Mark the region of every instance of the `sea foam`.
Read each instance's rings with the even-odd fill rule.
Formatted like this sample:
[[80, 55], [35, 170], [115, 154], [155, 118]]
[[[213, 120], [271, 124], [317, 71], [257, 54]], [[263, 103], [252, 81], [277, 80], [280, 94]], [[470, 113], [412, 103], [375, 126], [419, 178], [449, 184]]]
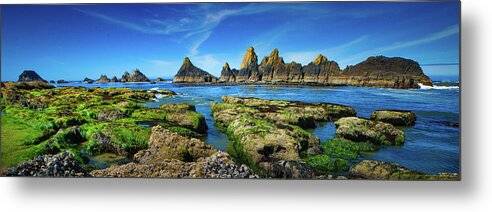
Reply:
[[420, 83], [418, 84], [421, 90], [422, 89], [442, 89], [440, 90], [445, 89], [459, 89], [459, 86], [441, 86], [437, 85], [431, 86], [424, 85]]

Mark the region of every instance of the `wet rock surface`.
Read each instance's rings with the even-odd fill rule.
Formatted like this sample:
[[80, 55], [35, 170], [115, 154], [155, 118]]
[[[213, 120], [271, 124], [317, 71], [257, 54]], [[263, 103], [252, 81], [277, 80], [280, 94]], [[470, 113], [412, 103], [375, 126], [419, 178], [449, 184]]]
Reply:
[[460, 176], [455, 173], [441, 173], [434, 175], [425, 174], [418, 172], [410, 170], [402, 166], [395, 163], [390, 163], [381, 161], [367, 160], [363, 160], [357, 164], [352, 167], [349, 172], [349, 177], [352, 179], [360, 179], [383, 180], [460, 180]]
[[114, 165], [107, 169], [92, 171], [91, 175], [98, 177], [152, 177], [175, 178], [252, 178], [257, 177], [246, 165], [238, 165], [233, 162], [228, 154], [216, 150], [202, 141], [192, 138], [191, 139], [172, 132], [160, 126], [153, 127], [148, 149], [138, 152], [135, 156], [135, 162], [122, 165]]
[[88, 176], [86, 172], [72, 154], [67, 152], [63, 152], [55, 155], [47, 155], [39, 156], [32, 160], [23, 163], [15, 167], [8, 169], [5, 176], [23, 176], [46, 177], [79, 177]]
[[404, 142], [404, 132], [390, 124], [382, 122], [373, 121], [361, 118], [355, 117], [345, 117], [347, 118], [342, 118], [335, 122], [336, 128], [336, 137], [342, 138], [356, 142], [368, 142], [372, 143], [376, 145], [402, 145]]

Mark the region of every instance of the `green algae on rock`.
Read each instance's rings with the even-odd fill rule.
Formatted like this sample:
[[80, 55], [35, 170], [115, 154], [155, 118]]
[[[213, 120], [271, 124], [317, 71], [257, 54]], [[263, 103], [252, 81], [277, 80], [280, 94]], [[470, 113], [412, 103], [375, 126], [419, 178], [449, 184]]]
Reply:
[[[272, 163], [279, 161], [300, 161], [302, 155], [309, 154], [317, 154], [321, 152], [318, 138], [305, 130], [307, 128], [314, 127], [316, 122], [333, 120], [345, 116], [351, 116], [355, 115], [355, 110], [347, 106], [324, 103], [314, 104], [299, 102], [276, 100], [267, 100], [255, 98], [246, 98], [225, 96], [222, 97], [223, 103], [215, 103], [211, 105], [214, 118], [218, 127], [228, 135], [229, 139], [228, 151], [238, 162], [243, 163], [260, 172], [263, 170], [272, 170]], [[269, 173], [271, 177], [273, 173]]]
[[345, 117], [347, 118], [342, 118], [335, 122], [336, 128], [336, 137], [345, 139], [357, 142], [370, 142], [377, 145], [402, 145], [404, 142], [404, 132], [390, 124], [382, 122], [373, 121], [361, 118], [355, 117]]
[[429, 174], [426, 174], [410, 170], [402, 166], [395, 163], [390, 163], [381, 161], [367, 160], [363, 160], [357, 164], [352, 167], [349, 172], [349, 177], [353, 179], [360, 179], [383, 180], [452, 180], [450, 181], [460, 180], [460, 176], [456, 173], [441, 173], [433, 175]]
[[246, 165], [238, 165], [232, 160], [228, 154], [217, 150], [200, 140], [193, 138], [188, 138], [172, 132], [160, 126], [156, 126], [152, 128], [148, 149], [139, 151], [134, 157], [134, 162], [121, 165], [114, 165], [105, 169], [92, 171], [91, 175], [97, 177], [152, 177], [175, 178], [258, 178]]
[[[153, 100], [157, 94], [169, 96], [174, 94], [170, 91], [150, 92], [143, 90], [134, 90], [123, 88], [86, 88], [74, 87], [54, 88], [46, 83], [36, 82], [25, 82], [21, 83], [2, 83], [1, 98], [2, 120], [1, 164], [1, 168], [5, 169], [43, 154], [54, 154], [68, 149], [78, 155], [88, 154], [95, 155], [106, 152], [110, 152], [130, 156], [139, 150], [147, 148], [150, 129], [139, 124], [140, 121], [148, 121], [144, 117], [136, 118], [134, 114], [145, 109], [142, 103]], [[181, 112], [166, 111], [166, 117], [177, 116], [181, 118], [179, 123], [164, 120], [163, 124], [170, 128], [182, 127], [198, 133], [203, 132], [203, 116], [193, 111]]]
[[411, 112], [412, 111], [396, 110], [377, 110], [372, 113], [370, 119], [371, 117], [371, 120], [384, 122], [395, 125], [396, 126], [411, 126], [415, 125], [416, 117], [415, 113]]

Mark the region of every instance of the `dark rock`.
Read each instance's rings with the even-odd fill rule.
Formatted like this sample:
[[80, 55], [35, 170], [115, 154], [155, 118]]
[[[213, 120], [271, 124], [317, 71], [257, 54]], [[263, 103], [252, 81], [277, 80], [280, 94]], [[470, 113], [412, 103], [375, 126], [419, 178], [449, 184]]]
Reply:
[[32, 70], [24, 70], [21, 74], [20, 76], [19, 74], [18, 82], [29, 82], [38, 81], [46, 83], [48, 83], [49, 82], [45, 80], [34, 71]]
[[87, 78], [84, 78], [83, 82], [89, 84], [95, 83], [93, 82], [95, 81], [91, 79], [86, 77]]
[[120, 80], [115, 76], [113, 76], [110, 81], [111, 82], [119, 82]]
[[311, 169], [306, 163], [299, 161], [286, 161], [282, 160], [277, 162], [269, 163], [260, 163], [260, 164], [268, 174], [269, 176], [274, 178], [301, 179], [311, 179], [315, 177], [315, 173]]
[[57, 83], [53, 80], [50, 80], [49, 83], [53, 84]]
[[222, 69], [221, 74], [219, 81], [220, 82], [235, 82], [236, 80], [236, 76], [238, 72], [237, 70], [231, 70], [228, 63], [225, 63]]
[[325, 56], [320, 54], [316, 57], [314, 61], [303, 67], [302, 70], [304, 76], [303, 78], [303, 82], [308, 83], [312, 83], [327, 84], [332, 76], [336, 76], [341, 74], [341, 71], [338, 65], [335, 61], [329, 61]]
[[62, 79], [58, 80], [55, 82], [58, 84], [70, 83], [69, 82]]
[[98, 83], [106, 83], [110, 82], [110, 79], [105, 75], [101, 75], [99, 79], [95, 81]]
[[203, 69], [198, 68], [193, 65], [188, 57], [186, 57], [183, 62], [183, 63], [181, 67], [175, 76], [173, 80], [174, 83], [199, 83], [216, 82], [217, 78], [207, 72], [202, 70]]
[[150, 82], [150, 81], [139, 69], [135, 69], [131, 74], [127, 72], [125, 72], [121, 78], [120, 82]]
[[25, 176], [48, 177], [78, 177], [87, 176], [87, 174], [78, 161], [74, 157], [71, 153], [63, 152], [55, 155], [47, 155], [39, 156], [32, 160], [23, 163], [15, 167], [8, 169], [6, 175], [9, 176]]

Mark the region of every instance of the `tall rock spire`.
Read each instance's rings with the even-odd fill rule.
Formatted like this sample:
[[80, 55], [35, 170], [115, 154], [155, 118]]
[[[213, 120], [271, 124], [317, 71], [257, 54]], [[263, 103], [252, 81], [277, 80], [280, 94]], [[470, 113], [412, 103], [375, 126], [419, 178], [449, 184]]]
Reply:
[[210, 82], [214, 82], [218, 79], [217, 78], [205, 71], [201, 69], [194, 66], [191, 61], [188, 57], [185, 57], [182, 65], [175, 76], [173, 80], [173, 82], [178, 83], [199, 83]]
[[327, 57], [323, 56], [325, 55], [319, 54], [318, 54], [314, 61], [313, 60], [314, 64], [319, 65], [323, 63], [329, 62], [328, 61]]
[[245, 69], [249, 68], [253, 66], [257, 66], [258, 61], [257, 56], [255, 52], [253, 47], [249, 47], [246, 52], [243, 58], [242, 62], [240, 66], [240, 69]]

